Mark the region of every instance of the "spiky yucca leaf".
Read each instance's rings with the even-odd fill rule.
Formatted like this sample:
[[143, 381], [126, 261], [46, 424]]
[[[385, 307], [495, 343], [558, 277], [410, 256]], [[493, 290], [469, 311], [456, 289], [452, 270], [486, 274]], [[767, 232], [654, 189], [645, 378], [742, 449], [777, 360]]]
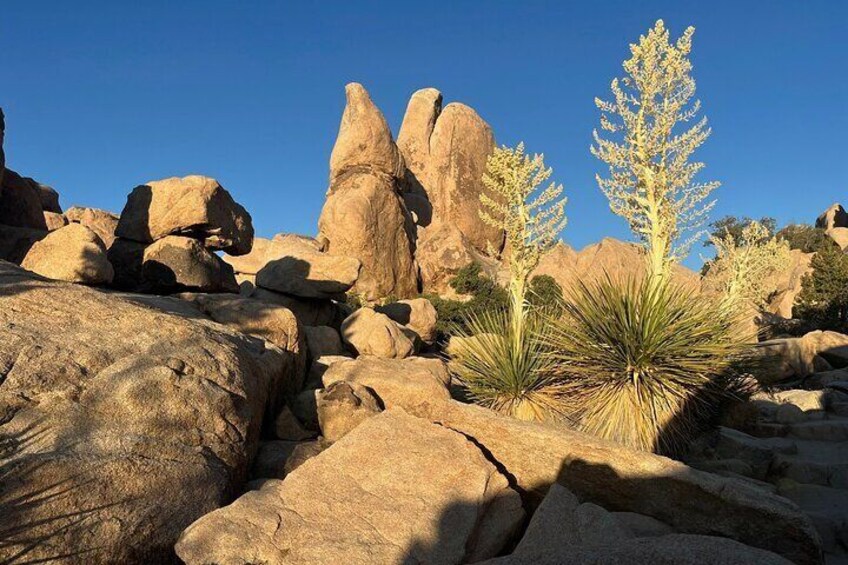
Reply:
[[721, 402], [729, 387], [733, 367], [746, 349], [746, 340], [737, 321], [723, 314], [719, 304], [686, 287], [665, 280], [648, 278], [615, 281], [608, 277], [591, 284], [578, 284], [566, 301], [563, 317], [552, 322], [549, 344], [556, 362], [556, 371], [568, 395], [570, 412], [585, 432], [639, 449], [668, 453], [677, 452]]
[[476, 403], [520, 419], [541, 421], [559, 419], [563, 414], [563, 390], [552, 373], [553, 362], [546, 345], [551, 338], [547, 334], [550, 327], [540, 316], [532, 312], [527, 312], [522, 324], [516, 324], [506, 309], [469, 314], [464, 328], [456, 328], [449, 348], [451, 371], [466, 388]]

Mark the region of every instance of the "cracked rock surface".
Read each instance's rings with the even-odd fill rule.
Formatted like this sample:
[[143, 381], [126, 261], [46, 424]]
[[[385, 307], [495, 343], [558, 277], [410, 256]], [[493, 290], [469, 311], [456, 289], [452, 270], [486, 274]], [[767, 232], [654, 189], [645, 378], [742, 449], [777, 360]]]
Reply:
[[269, 481], [259, 490], [245, 494], [230, 506], [217, 510], [195, 522], [182, 535], [176, 547], [179, 557], [189, 565], [207, 563], [226, 565], [258, 563], [320, 564], [325, 563], [419, 563], [440, 564], [472, 562], [495, 556], [518, 529], [524, 516], [519, 495], [510, 487], [506, 479], [472, 442], [453, 430], [407, 415], [401, 409], [390, 409], [365, 421], [327, 450], [303, 464], [282, 481]]

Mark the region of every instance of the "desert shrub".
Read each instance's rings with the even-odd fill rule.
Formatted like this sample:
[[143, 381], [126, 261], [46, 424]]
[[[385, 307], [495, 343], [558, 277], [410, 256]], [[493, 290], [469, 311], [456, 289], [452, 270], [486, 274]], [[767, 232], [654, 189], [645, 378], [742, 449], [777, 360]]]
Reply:
[[701, 109], [700, 101], [695, 98], [696, 85], [689, 56], [692, 48], [693, 27], [688, 27], [677, 40], [671, 42], [669, 31], [660, 19], [650, 30], [630, 46], [631, 57], [623, 62], [624, 76], [611, 82], [611, 100], [594, 99], [601, 113], [600, 130], [595, 130], [591, 153], [608, 166], [608, 176], [595, 175], [599, 186], [607, 197], [612, 211], [627, 221], [634, 235], [646, 250], [650, 272], [656, 280], [668, 278], [673, 264], [686, 256], [690, 247], [701, 235], [701, 227], [716, 202], [709, 197], [719, 185], [717, 181], [699, 182], [696, 178], [706, 165], [693, 159], [694, 153], [712, 134], [705, 117], [696, 119]]
[[801, 320], [818, 329], [839, 331], [848, 334], [848, 256], [833, 242], [821, 245], [811, 262], [812, 272], [802, 278], [802, 289], [796, 300], [795, 315]]
[[465, 320], [466, 330], [457, 328], [449, 347], [451, 371], [467, 389], [471, 400], [478, 404], [519, 419], [540, 421], [560, 419], [563, 415], [564, 392], [553, 373], [553, 361], [548, 349], [550, 326], [543, 317], [531, 312], [526, 315], [521, 327], [516, 326], [508, 309], [502, 309], [469, 314]]
[[786, 241], [791, 249], [798, 249], [806, 253], [814, 253], [824, 246], [828, 246], [832, 243], [832, 239], [826, 234], [825, 230], [806, 224], [790, 224], [781, 229], [775, 234], [778, 239]]
[[[508, 268], [507, 303], [504, 309], [472, 313], [463, 320], [463, 327], [457, 327], [449, 351], [453, 372], [466, 387], [474, 401], [511, 416], [529, 420], [547, 420], [557, 416], [561, 402], [557, 392], [558, 388], [549, 377], [549, 359], [544, 350], [542, 336], [548, 327], [529, 299], [530, 275], [537, 266], [542, 255], [555, 243], [557, 235], [565, 225], [563, 187], [553, 182], [544, 187], [553, 170], [545, 167], [543, 155], [525, 155], [523, 143], [514, 148], [499, 147], [489, 156], [482, 182], [487, 191], [480, 195], [481, 204], [480, 217], [486, 224], [503, 230], [510, 253]], [[543, 279], [536, 291], [548, 294], [553, 290], [549, 282]]]
[[432, 303], [437, 313], [437, 321], [436, 328], [439, 342], [445, 342], [453, 331], [461, 331], [467, 333], [471, 331], [467, 321], [472, 314], [482, 314], [483, 312], [498, 311], [506, 309], [508, 304], [508, 298], [506, 290], [484, 274], [478, 263], [470, 263], [459, 270], [451, 280], [449, 284], [458, 293], [469, 296], [469, 300], [460, 300], [444, 298], [435, 294], [426, 294], [422, 295]]
[[745, 339], [736, 320], [729, 318], [719, 304], [674, 283], [649, 279], [616, 281], [607, 277], [590, 284], [581, 283], [566, 297], [564, 316], [553, 322], [549, 345], [560, 387], [569, 401], [568, 414], [585, 432], [635, 448], [669, 454], [680, 452], [687, 442], [712, 419], [733, 383], [735, 365], [744, 357]]
[[529, 290], [527, 298], [530, 305], [537, 309], [543, 309], [555, 315], [562, 311], [563, 291], [561, 287], [554, 278], [548, 275], [539, 275], [534, 277], [530, 281]]
[[[489, 312], [499, 312], [508, 309], [509, 301], [507, 290], [485, 275], [477, 263], [471, 263], [458, 271], [449, 284], [456, 292], [469, 296], [468, 300], [447, 299], [435, 294], [423, 294], [435, 307], [437, 314], [437, 326], [438, 340], [443, 342], [447, 340], [451, 334], [459, 332], [470, 335], [474, 330], [467, 322], [470, 316], [479, 315]], [[547, 275], [531, 277], [527, 297], [528, 303], [535, 308], [542, 308], [555, 312], [560, 311], [563, 294], [562, 289], [555, 279]]]
[[749, 228], [752, 224], [757, 224], [763, 228], [763, 242], [775, 236], [776, 228], [776, 219], [769, 217], [764, 217], [759, 220], [755, 220], [748, 217], [740, 218], [733, 216], [727, 216], [710, 223], [709, 237], [705, 240], [704, 245], [708, 247], [713, 246], [716, 239], [726, 240], [729, 236], [736, 245], [742, 245], [745, 239], [745, 230]]
[[790, 251], [787, 243], [776, 238], [771, 227], [752, 220], [737, 234], [728, 230], [724, 234], [711, 236], [711, 241], [716, 251], [716, 256], [710, 263], [708, 275], [704, 280], [704, 287], [718, 293], [728, 308], [757, 310], [764, 306], [768, 298], [775, 290], [773, 283], [774, 276], [788, 265], [790, 260]]

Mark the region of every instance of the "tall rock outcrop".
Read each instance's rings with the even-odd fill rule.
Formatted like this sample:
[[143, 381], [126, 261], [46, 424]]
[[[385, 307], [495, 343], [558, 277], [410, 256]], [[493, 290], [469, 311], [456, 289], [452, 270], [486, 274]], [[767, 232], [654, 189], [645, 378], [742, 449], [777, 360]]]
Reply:
[[416, 91], [410, 99], [398, 138], [398, 145], [407, 164], [403, 196], [408, 208], [413, 212], [417, 229], [417, 258], [421, 269], [422, 285], [426, 291], [445, 292], [450, 278], [454, 272], [468, 263], [470, 258], [486, 253], [491, 249], [500, 253], [504, 240], [503, 231], [487, 225], [479, 217], [480, 195], [483, 190], [482, 179], [488, 158], [495, 146], [494, 136], [489, 125], [470, 107], [454, 102], [442, 108], [442, 95], [432, 87]]
[[319, 220], [319, 239], [328, 253], [357, 258], [362, 264], [360, 275], [353, 290], [369, 301], [389, 296], [408, 297], [418, 292], [418, 270], [415, 262], [412, 220], [400, 195], [400, 184], [405, 171], [404, 162], [385, 119], [361, 84], [352, 83], [346, 86], [347, 104], [342, 117], [339, 134], [330, 159], [330, 183], [325, 204]]

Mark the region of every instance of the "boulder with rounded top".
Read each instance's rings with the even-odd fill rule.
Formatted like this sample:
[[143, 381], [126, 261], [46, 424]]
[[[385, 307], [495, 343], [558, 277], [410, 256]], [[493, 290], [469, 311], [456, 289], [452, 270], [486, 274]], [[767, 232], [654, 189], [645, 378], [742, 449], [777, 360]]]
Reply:
[[182, 178], [176, 177], [146, 183], [133, 189], [122, 212], [115, 232], [118, 237], [149, 243], [170, 235], [182, 236], [200, 240], [207, 249], [223, 250], [233, 255], [247, 254], [250, 250], [253, 238], [253, 229], [251, 217], [215, 179], [197, 175]]

